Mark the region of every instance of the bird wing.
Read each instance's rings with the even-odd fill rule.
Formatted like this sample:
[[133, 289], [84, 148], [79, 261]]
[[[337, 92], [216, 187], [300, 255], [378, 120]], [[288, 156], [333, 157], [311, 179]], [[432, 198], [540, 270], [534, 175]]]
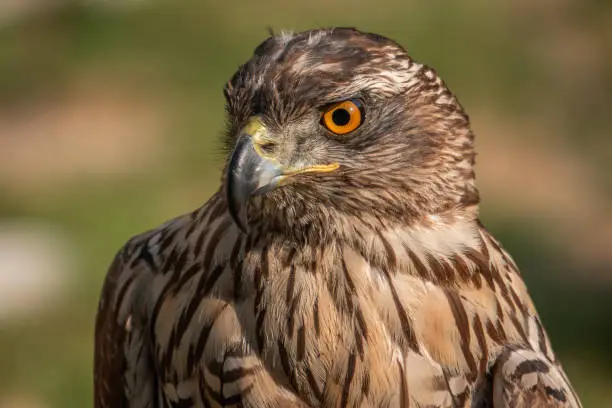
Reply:
[[94, 378], [95, 408], [120, 407], [127, 407], [127, 402], [122, 380], [125, 363], [125, 357], [123, 350], [126, 334], [126, 328], [117, 322], [117, 313], [114, 300], [117, 286], [117, 280], [123, 269], [123, 263], [119, 253], [109, 269], [100, 299], [95, 329]]
[[[491, 389], [490, 400], [494, 407], [580, 407], [581, 405], [551, 347], [550, 342], [516, 265], [510, 256], [496, 240], [481, 226], [483, 244], [489, 259], [488, 270], [505, 271], [505, 277], [495, 283], [500, 290], [497, 296], [498, 309], [488, 322], [493, 322], [498, 330], [488, 330], [485, 336], [490, 343], [501, 335], [505, 343], [499, 352], [487, 363]], [[515, 330], [519, 336], [511, 336]]]
[[507, 348], [496, 361], [492, 369], [493, 385], [492, 393], [493, 406], [498, 407], [579, 407], [580, 405], [562, 369], [557, 365], [549, 361], [533, 350], [523, 349]]
[[134, 301], [142, 287], [138, 278], [148, 272], [141, 265], [130, 262], [136, 250], [143, 248], [138, 243], [149, 234], [145, 233], [134, 238], [119, 251], [110, 267], [101, 293], [95, 327], [94, 376], [94, 408], [118, 408], [155, 406], [157, 391], [149, 346], [146, 335], [146, 326], [135, 322], [137, 302]]

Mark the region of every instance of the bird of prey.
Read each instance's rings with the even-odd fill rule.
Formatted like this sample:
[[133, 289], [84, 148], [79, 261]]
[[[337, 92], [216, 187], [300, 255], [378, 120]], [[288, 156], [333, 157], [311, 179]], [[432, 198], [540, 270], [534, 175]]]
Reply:
[[225, 141], [231, 148], [219, 190], [201, 207], [131, 239], [118, 253], [106, 278], [99, 305], [95, 338], [95, 408], [231, 407], [580, 407], [579, 401], [558, 361], [514, 260], [479, 221], [474, 169], [474, 139], [465, 110], [434, 70], [413, 60], [399, 44], [385, 37], [346, 27], [273, 35], [264, 41], [224, 87], [228, 124]]

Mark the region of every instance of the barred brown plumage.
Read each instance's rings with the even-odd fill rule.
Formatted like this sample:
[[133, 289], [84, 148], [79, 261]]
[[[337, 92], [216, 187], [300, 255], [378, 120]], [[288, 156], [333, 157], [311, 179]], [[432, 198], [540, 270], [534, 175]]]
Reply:
[[[581, 406], [555, 355], [515, 263], [478, 220], [478, 193], [474, 183], [473, 136], [462, 107], [434, 71], [413, 61], [399, 45], [383, 37], [350, 29], [324, 29], [270, 37], [227, 83], [228, 145], [236, 147], [229, 160], [220, 190], [202, 207], [130, 240], [115, 257], [102, 292], [96, 327], [95, 368], [95, 407], [107, 408], [243, 406], [248, 407], [396, 407], [425, 406], [442, 407]], [[354, 131], [342, 135], [330, 134], [320, 123], [321, 110], [330, 103], [357, 98], [363, 101], [365, 119]]]

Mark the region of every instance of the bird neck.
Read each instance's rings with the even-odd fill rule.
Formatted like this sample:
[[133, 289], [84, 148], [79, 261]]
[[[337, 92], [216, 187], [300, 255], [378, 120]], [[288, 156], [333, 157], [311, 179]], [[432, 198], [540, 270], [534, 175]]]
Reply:
[[376, 267], [401, 271], [408, 273], [413, 273], [423, 266], [430, 267], [431, 260], [437, 260], [451, 259], [468, 251], [479, 251], [482, 245], [480, 234], [480, 225], [477, 218], [476, 207], [447, 213], [427, 215], [409, 224], [384, 225], [379, 228], [363, 228], [356, 234], [351, 234], [350, 246], [359, 252], [371, 264]]
[[338, 248], [350, 248], [359, 253], [374, 266], [386, 268], [399, 268], [413, 271], [421, 258], [425, 264], [430, 259], [452, 258], [456, 254], [462, 254], [468, 249], [479, 250], [481, 246], [477, 205], [453, 209], [435, 214], [429, 214], [406, 221], [391, 222], [374, 215], [357, 217], [344, 213], [330, 214], [322, 218], [312, 217], [306, 224], [286, 225], [279, 225], [263, 222], [257, 223], [248, 235], [257, 240], [271, 237], [297, 249], [317, 247]]

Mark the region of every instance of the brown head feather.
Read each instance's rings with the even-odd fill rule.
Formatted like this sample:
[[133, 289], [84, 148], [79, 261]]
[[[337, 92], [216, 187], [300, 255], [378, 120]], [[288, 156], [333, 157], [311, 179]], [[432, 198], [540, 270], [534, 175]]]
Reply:
[[[285, 161], [298, 162], [305, 157], [323, 163], [336, 162], [341, 165], [337, 171], [324, 174], [302, 174], [290, 184], [251, 201], [250, 218], [256, 224], [265, 224], [266, 229], [284, 232], [298, 238], [320, 240], [329, 234], [342, 233], [348, 226], [358, 224], [377, 226], [381, 223], [409, 222], [427, 215], [478, 204], [478, 193], [474, 183], [474, 161], [473, 138], [468, 118], [459, 103], [434, 70], [412, 60], [400, 45], [384, 37], [347, 28], [335, 28], [280, 35], [269, 38], [257, 47], [251, 59], [240, 67], [225, 88], [229, 118], [228, 144], [233, 144], [238, 131], [252, 115], [258, 115], [280, 142]], [[330, 103], [358, 97], [365, 102], [366, 118], [362, 126], [349, 135], [335, 136], [320, 125], [321, 110]]]

